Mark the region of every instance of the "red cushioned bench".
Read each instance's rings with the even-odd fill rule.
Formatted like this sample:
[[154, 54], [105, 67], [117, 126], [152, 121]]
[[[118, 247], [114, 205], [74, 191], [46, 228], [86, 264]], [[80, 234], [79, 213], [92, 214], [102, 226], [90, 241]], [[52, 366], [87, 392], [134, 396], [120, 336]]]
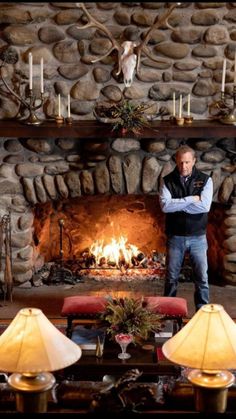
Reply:
[[[72, 337], [73, 326], [73, 322], [85, 319], [98, 319], [105, 309], [108, 301], [105, 296], [97, 296], [80, 295], [76, 296], [64, 297], [63, 306], [61, 312], [61, 316], [67, 318], [67, 326], [66, 333], [68, 337]], [[158, 313], [162, 314], [164, 319], [172, 319], [176, 321], [178, 330], [182, 327], [183, 319], [188, 313], [187, 303], [186, 299], [177, 297], [152, 296], [143, 297], [147, 302], [150, 309]]]

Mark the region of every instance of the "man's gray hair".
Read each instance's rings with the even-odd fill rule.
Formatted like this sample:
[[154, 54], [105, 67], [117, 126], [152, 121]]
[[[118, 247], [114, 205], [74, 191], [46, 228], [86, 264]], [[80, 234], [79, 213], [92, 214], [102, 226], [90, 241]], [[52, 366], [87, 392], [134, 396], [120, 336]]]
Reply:
[[181, 145], [183, 146], [180, 146], [177, 150], [175, 154], [175, 158], [176, 158], [181, 155], [186, 153], [189, 152], [191, 153], [193, 158], [196, 158], [196, 155], [195, 150], [190, 147], [191, 146], [185, 145]]

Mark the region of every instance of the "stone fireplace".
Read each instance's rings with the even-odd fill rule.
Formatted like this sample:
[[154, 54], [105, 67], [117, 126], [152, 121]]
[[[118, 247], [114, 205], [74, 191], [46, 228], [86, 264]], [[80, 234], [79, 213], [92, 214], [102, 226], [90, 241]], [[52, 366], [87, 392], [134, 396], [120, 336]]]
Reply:
[[[161, 129], [150, 138], [146, 134], [141, 138], [126, 138], [110, 135], [87, 137], [74, 138], [70, 133], [66, 138], [57, 126], [54, 137], [37, 137], [37, 129], [31, 137], [2, 137], [1, 142], [1, 163], [0, 170], [1, 216], [10, 211], [11, 217], [11, 233], [13, 268], [13, 278], [15, 286], [26, 286], [39, 285], [38, 274], [46, 263], [58, 257], [60, 250], [59, 220], [64, 220], [63, 240], [64, 258], [75, 257], [98, 239], [107, 238], [121, 234], [127, 236], [129, 242], [148, 254], [155, 250], [161, 253], [165, 251], [164, 216], [160, 210], [158, 202], [158, 192], [161, 178], [174, 167], [173, 154], [181, 143], [187, 143], [196, 150], [198, 158], [197, 167], [212, 176], [214, 185], [214, 198], [209, 217], [208, 235], [209, 241], [209, 262], [211, 278], [215, 281], [223, 281], [234, 285], [236, 281], [235, 248], [236, 231], [235, 226], [236, 203], [235, 194], [235, 139], [211, 137], [207, 139], [169, 137]], [[4, 272], [1, 271], [1, 281], [4, 282]], [[221, 126], [219, 133], [225, 128]]]
[[[161, 178], [171, 170], [174, 164], [172, 156], [180, 143], [186, 142], [196, 150], [198, 157], [197, 167], [212, 176], [214, 184], [213, 204], [209, 216], [209, 262], [212, 278], [236, 285], [236, 257], [235, 126], [222, 126], [218, 121], [209, 121], [209, 106], [220, 99], [223, 59], [227, 59], [225, 90], [227, 97], [232, 98], [234, 76], [235, 36], [235, 3], [184, 3], [173, 11], [170, 21], [172, 30], [164, 25], [153, 33], [147, 45], [154, 60], [141, 56], [140, 71], [135, 76], [131, 87], [125, 89], [122, 77], [116, 75], [117, 56], [113, 54], [96, 62], [91, 62], [92, 56], [101, 57], [110, 49], [109, 41], [100, 30], [77, 28], [86, 24], [86, 15], [73, 3], [34, 3], [14, 2], [2, 4], [0, 14], [2, 33], [0, 58], [5, 60], [8, 50], [11, 60], [7, 61], [2, 74], [12, 90], [28, 100], [29, 76], [29, 52], [33, 55], [33, 93], [40, 98], [41, 57], [44, 61], [44, 102], [37, 110], [37, 115], [44, 123], [39, 126], [21, 124], [18, 119], [26, 117], [27, 110], [1, 81], [0, 131], [1, 135], [0, 152], [0, 217], [10, 212], [13, 278], [15, 286], [29, 286], [39, 284], [38, 275], [45, 263], [59, 255], [59, 219], [65, 220], [64, 233], [72, 237], [71, 250], [75, 255], [88, 246], [101, 233], [107, 235], [112, 226], [128, 235], [128, 240], [145, 252], [164, 251], [164, 218], [158, 206], [158, 194]], [[103, 3], [87, 3], [90, 13], [108, 27], [116, 39], [140, 43], [156, 19], [166, 11], [166, 3]], [[94, 106], [101, 101], [118, 103], [125, 98], [139, 103], [143, 101], [155, 105], [154, 123], [155, 130], [146, 131], [140, 138], [121, 138], [103, 125], [94, 122]], [[168, 122], [173, 110], [173, 92], [178, 100], [183, 95], [183, 114], [187, 112], [187, 96], [191, 94], [191, 113], [194, 119], [192, 126], [178, 127]], [[68, 94], [71, 100], [72, 125], [55, 125], [59, 93], [64, 118], [68, 115]], [[63, 242], [65, 258], [70, 249], [65, 236]], [[4, 283], [4, 262], [0, 274], [0, 281]]]

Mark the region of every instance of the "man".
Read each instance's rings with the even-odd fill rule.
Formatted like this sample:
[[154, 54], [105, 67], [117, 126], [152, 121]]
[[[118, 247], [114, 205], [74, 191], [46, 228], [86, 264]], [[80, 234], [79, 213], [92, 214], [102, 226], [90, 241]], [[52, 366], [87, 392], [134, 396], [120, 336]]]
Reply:
[[208, 267], [207, 254], [207, 248], [208, 248], [206, 235], [207, 221], [213, 195], [213, 185], [211, 177], [196, 169], [195, 165], [196, 159], [194, 150], [187, 145], [183, 145], [175, 153], [176, 167], [171, 173], [164, 177], [159, 196], [161, 208], [166, 215], [167, 254], [166, 259], [166, 277], [164, 291], [164, 296], [176, 296], [179, 276], [184, 259], [185, 253], [188, 252], [193, 271], [194, 283], [195, 283], [194, 302], [197, 311], [203, 305], [209, 303]]

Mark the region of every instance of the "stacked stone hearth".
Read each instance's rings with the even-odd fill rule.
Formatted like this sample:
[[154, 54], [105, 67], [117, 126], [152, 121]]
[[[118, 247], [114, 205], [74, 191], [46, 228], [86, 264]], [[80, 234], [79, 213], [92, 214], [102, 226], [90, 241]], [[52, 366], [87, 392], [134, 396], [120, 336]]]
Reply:
[[[121, 195], [158, 194], [161, 178], [173, 168], [174, 164], [172, 156], [180, 143], [178, 139], [140, 141], [132, 138], [119, 138], [102, 140], [74, 139], [6, 139], [2, 138], [0, 152], [1, 157], [0, 174], [0, 214], [4, 215], [9, 209], [11, 213], [11, 227], [13, 258], [13, 272], [15, 284], [31, 284], [31, 280], [44, 263], [43, 257], [39, 253], [34, 241], [34, 209], [36, 205], [79, 197], [116, 194]], [[232, 152], [233, 139], [189, 140], [185, 139], [187, 143], [194, 147], [197, 152], [198, 158], [197, 167], [212, 176], [214, 184], [214, 202], [222, 204], [225, 212], [225, 219], [223, 228], [224, 234], [220, 243], [218, 252], [223, 253], [223, 266], [219, 266], [226, 283], [236, 284], [236, 266], [235, 262], [236, 246], [236, 236], [235, 221], [236, 217], [235, 172], [235, 156]], [[217, 253], [215, 254], [216, 263], [222, 259]], [[2, 282], [5, 273], [0, 272]]]

